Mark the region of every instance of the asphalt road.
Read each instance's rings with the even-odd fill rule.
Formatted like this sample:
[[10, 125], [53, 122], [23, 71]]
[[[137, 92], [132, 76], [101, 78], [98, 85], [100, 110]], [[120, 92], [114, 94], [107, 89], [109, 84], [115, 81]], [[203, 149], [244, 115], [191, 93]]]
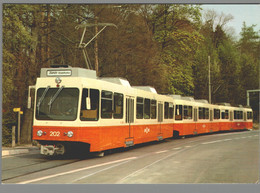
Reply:
[[38, 154], [32, 154], [12, 156], [2, 158], [2, 183], [35, 184], [100, 184], [160, 184], [199, 183], [259, 183], [259, 131], [244, 131], [240, 132], [223, 133], [210, 135], [205, 135], [180, 139], [168, 139], [161, 142], [155, 142], [138, 146], [125, 150], [120, 150], [109, 153], [103, 157], [99, 158], [92, 155], [84, 158], [71, 157], [73, 158], [50, 159]]

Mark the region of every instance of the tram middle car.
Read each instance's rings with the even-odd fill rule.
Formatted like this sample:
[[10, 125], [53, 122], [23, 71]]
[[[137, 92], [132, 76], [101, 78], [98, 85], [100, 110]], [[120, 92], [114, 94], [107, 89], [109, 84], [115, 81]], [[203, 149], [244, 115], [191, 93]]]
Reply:
[[252, 109], [243, 107], [232, 107], [227, 104], [216, 105], [210, 104], [205, 100], [195, 100], [190, 97], [184, 97], [176, 95], [159, 95], [154, 88], [146, 86], [131, 86], [127, 80], [120, 78], [97, 78], [95, 71], [81, 68], [67, 67], [53, 68], [42, 68], [40, 77], [37, 78], [36, 85], [32, 87], [36, 89], [35, 95], [33, 133], [33, 140], [38, 141], [41, 145], [41, 154], [48, 155], [62, 155], [71, 151], [75, 151], [84, 149], [89, 152], [101, 152], [110, 149], [133, 146], [133, 145], [152, 141], [156, 141], [177, 136], [192, 135], [227, 130], [252, 129]]

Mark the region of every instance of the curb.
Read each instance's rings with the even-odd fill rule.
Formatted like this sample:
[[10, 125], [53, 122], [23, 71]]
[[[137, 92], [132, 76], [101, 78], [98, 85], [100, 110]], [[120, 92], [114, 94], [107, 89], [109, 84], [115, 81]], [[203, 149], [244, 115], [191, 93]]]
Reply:
[[2, 150], [2, 157], [8, 156], [11, 155], [15, 155], [20, 154], [29, 153], [29, 150], [27, 149], [19, 149], [15, 150]]

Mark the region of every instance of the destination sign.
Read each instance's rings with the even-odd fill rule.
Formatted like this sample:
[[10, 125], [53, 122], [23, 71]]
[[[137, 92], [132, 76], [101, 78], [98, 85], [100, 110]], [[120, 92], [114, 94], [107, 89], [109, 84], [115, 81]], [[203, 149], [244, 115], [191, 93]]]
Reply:
[[48, 70], [47, 72], [47, 76], [71, 76], [72, 75], [72, 71], [70, 70]]

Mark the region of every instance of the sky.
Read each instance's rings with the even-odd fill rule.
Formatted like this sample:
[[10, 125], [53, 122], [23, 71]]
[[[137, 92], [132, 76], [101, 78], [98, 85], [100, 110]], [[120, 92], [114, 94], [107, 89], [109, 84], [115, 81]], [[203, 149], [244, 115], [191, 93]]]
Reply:
[[245, 22], [248, 27], [254, 24], [258, 25], [254, 28], [256, 32], [257, 31], [260, 30], [260, 4], [227, 4], [229, 5], [221, 4], [209, 4], [207, 5], [205, 4], [201, 6], [203, 10], [212, 9], [216, 11], [219, 15], [222, 12], [226, 15], [230, 14], [235, 18], [226, 24], [228, 25], [226, 26], [234, 28], [235, 32], [234, 36], [239, 37], [244, 20]]

